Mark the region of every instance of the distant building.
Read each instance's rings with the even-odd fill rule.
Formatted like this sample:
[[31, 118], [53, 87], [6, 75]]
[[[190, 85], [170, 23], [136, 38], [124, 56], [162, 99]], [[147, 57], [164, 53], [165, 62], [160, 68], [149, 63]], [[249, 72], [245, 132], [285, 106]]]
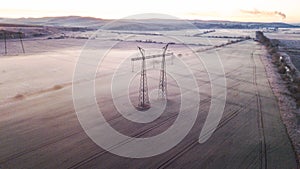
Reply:
[[273, 32], [277, 32], [278, 31], [278, 27], [267, 27], [263, 28], [264, 31], [268, 31], [268, 32], [272, 31]]

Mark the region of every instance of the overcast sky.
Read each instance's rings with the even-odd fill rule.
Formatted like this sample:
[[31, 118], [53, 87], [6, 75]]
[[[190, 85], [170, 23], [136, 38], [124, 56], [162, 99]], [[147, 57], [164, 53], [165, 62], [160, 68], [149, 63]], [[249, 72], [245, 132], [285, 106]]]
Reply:
[[171, 15], [183, 19], [221, 20], [244, 21], [257, 21], [280, 22], [300, 22], [300, 0], [226, 0], [228, 1], [222, 0], [104, 0], [106, 1], [84, 0], [79, 1], [73, 0], [5, 0], [0, 7], [0, 17], [18, 18], [21, 17], [34, 17], [57, 16], [68, 16], [72, 15], [81, 16], [88, 16], [107, 19], [117, 19], [136, 14], [147, 13], [161, 13]]

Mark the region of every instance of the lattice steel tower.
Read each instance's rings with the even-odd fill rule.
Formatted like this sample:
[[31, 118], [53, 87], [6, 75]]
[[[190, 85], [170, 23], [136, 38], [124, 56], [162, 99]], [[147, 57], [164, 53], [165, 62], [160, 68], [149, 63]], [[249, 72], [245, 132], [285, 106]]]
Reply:
[[138, 48], [141, 53], [142, 57], [142, 61], [141, 74], [140, 81], [139, 96], [139, 100], [138, 109], [142, 110], [146, 110], [150, 108], [150, 103], [148, 93], [147, 79], [146, 72], [145, 50], [140, 47], [138, 47]]
[[159, 89], [158, 93], [160, 98], [166, 98], [167, 100], [167, 84], [166, 67], [165, 56], [169, 43], [163, 48], [162, 60], [161, 65], [160, 76], [159, 85]]

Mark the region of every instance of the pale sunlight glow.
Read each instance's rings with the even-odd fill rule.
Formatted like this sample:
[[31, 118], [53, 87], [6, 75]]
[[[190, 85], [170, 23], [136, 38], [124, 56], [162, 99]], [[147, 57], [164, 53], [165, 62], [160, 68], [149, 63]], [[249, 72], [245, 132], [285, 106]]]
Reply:
[[[175, 16], [176, 17], [184, 19], [224, 20], [243, 21], [266, 21], [275, 22], [279, 21], [286, 22], [300, 22], [300, 14], [298, 8], [300, 5], [300, 0], [249, 0], [245, 1], [239, 0], [229, 0], [225, 1], [215, 0], [146, 0], [141, 1], [135, 0], [110, 0], [102, 1], [86, 0], [82, 1], [60, 0], [27, 0], [25, 1], [13, 0], [2, 2], [0, 9], [0, 17], [18, 18], [21, 17], [34, 17], [57, 16], [67, 16], [71, 15], [82, 16], [88, 16], [109, 19], [117, 19], [136, 14], [147, 13], [161, 13]], [[279, 12], [287, 16], [285, 18], [278, 14]]]

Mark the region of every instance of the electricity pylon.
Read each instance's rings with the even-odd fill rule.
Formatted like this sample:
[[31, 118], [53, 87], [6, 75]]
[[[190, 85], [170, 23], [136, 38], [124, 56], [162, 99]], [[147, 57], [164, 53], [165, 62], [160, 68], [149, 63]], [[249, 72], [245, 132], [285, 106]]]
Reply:
[[142, 110], [146, 110], [150, 108], [150, 103], [148, 93], [147, 79], [146, 70], [145, 52], [145, 50], [140, 47], [138, 47], [139, 50], [142, 56], [142, 61], [141, 74], [140, 81], [139, 96], [139, 100], [138, 109]]
[[167, 81], [166, 70], [166, 66], [165, 57], [166, 53], [169, 43], [164, 47], [163, 46], [163, 51], [162, 58], [160, 74], [159, 87], [159, 92], [158, 90], [159, 94], [158, 92], [160, 98], [164, 98], [167, 99]]

